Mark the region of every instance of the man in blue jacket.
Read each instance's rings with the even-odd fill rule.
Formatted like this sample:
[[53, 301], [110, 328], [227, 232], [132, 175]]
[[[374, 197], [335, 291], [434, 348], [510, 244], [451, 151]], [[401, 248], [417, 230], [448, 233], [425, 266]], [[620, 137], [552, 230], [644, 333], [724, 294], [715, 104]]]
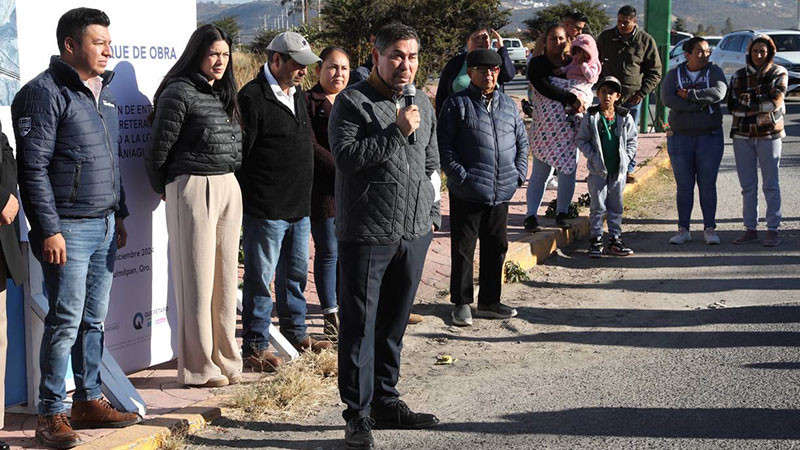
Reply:
[[446, 173], [450, 202], [451, 252], [452, 265], [451, 280], [451, 301], [456, 305], [451, 315], [455, 325], [468, 326], [473, 323], [470, 305], [473, 301], [473, 260], [477, 239], [481, 241], [478, 303], [476, 313], [479, 317], [501, 319], [516, 316], [516, 310], [500, 303], [503, 264], [508, 246], [507, 230], [508, 204], [516, 190], [526, 179], [529, 146], [526, 131], [513, 99], [496, 89], [502, 58], [492, 50], [480, 49], [469, 53], [466, 58], [470, 83], [466, 89], [452, 95], [443, 105], [437, 128], [438, 141], [442, 171]]
[[[128, 215], [120, 179], [118, 159], [118, 116], [115, 101], [107, 87], [114, 74], [105, 67], [111, 57], [108, 15], [96, 9], [79, 8], [68, 11], [60, 19], [56, 31], [60, 55], [51, 57], [49, 68], [25, 85], [16, 96], [11, 107], [19, 161], [18, 170], [21, 199], [31, 227], [29, 238], [32, 250], [41, 263], [49, 305], [41, 348], [37, 439], [44, 445], [56, 448], [70, 448], [82, 443], [72, 427], [124, 427], [141, 421], [139, 414], [119, 412], [102, 398], [100, 372], [103, 349], [103, 325], [108, 307], [116, 250], [125, 245], [127, 236], [122, 220]], [[71, 354], [75, 386], [70, 424], [66, 414], [65, 372]]]

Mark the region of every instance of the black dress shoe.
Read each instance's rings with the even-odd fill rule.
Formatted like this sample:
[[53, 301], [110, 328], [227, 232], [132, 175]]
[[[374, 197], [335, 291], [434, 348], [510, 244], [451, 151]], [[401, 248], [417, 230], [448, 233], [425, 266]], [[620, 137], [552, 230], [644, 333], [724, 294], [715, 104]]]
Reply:
[[378, 407], [371, 408], [371, 417], [375, 420], [375, 429], [422, 429], [432, 427], [439, 423], [439, 419], [434, 414], [420, 413], [414, 413], [402, 400], [398, 400], [390, 406]]
[[375, 422], [371, 417], [366, 416], [364, 417], [356, 417], [347, 421], [345, 431], [345, 442], [347, 450], [371, 450], [375, 449], [375, 442], [371, 432], [372, 427]]

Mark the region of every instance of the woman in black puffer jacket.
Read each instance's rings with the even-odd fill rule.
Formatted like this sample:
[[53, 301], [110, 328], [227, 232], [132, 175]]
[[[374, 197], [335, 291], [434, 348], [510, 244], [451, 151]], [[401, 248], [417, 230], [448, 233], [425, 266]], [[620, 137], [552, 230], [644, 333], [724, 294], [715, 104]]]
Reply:
[[169, 71], [156, 92], [154, 102], [152, 141], [144, 160], [152, 187], [165, 200], [173, 283], [178, 310], [178, 382], [195, 386], [222, 386], [241, 381], [242, 360], [235, 337], [238, 270], [238, 253], [242, 208], [241, 191], [234, 175], [242, 161], [242, 138], [231, 57], [231, 38], [215, 25], [204, 25], [193, 33], [181, 57]]

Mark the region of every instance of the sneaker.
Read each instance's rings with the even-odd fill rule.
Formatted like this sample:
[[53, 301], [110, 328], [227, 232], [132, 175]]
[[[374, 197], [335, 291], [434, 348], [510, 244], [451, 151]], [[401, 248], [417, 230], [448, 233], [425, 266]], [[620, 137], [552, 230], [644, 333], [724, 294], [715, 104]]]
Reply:
[[380, 407], [372, 406], [370, 416], [374, 421], [376, 429], [421, 429], [433, 427], [439, 423], [439, 419], [435, 415], [426, 413], [416, 413], [410, 410], [406, 403], [401, 400], [396, 400], [392, 405]]
[[588, 253], [590, 258], [598, 258], [602, 257], [603, 249], [602, 237], [590, 238], [590, 244]]
[[471, 326], [473, 323], [471, 309], [468, 304], [455, 306], [451, 314], [454, 325], [461, 326]]
[[372, 426], [376, 423], [370, 416], [356, 417], [347, 421], [345, 429], [345, 445], [348, 450], [371, 450], [375, 449], [375, 442], [371, 432]]
[[745, 244], [757, 241], [758, 239], [756, 230], [747, 229], [742, 235], [733, 240], [733, 243], [738, 245]]
[[476, 316], [481, 318], [496, 319], [507, 319], [517, 315], [516, 309], [506, 306], [499, 302], [488, 305], [478, 305], [476, 311]]
[[704, 240], [707, 245], [720, 245], [720, 239], [716, 233], [714, 228], [706, 228], [704, 231]]
[[765, 238], [761, 245], [768, 247], [773, 247], [777, 246], [782, 242], [779, 238], [776, 230], [767, 230]]
[[567, 214], [563, 213], [557, 213], [555, 220], [555, 226], [564, 230], [567, 230], [571, 228], [571, 224], [567, 222]]
[[691, 241], [691, 236], [689, 230], [685, 228], [679, 227], [679, 231], [674, 235], [670, 238], [669, 243], [675, 245], [681, 245], [687, 242]]
[[534, 214], [525, 218], [524, 223], [524, 230], [533, 233], [538, 232], [544, 230], [538, 223], [538, 219]]
[[546, 190], [557, 190], [558, 188], [558, 184], [557, 179], [556, 177], [553, 177], [549, 178], [547, 183], [546, 186]]
[[629, 256], [634, 254], [633, 250], [625, 246], [621, 239], [612, 237], [609, 240], [607, 248], [607, 252], [611, 255], [618, 256]]
[[626, 184], [631, 184], [636, 183], [637, 180], [635, 176], [632, 172], [628, 172], [626, 176]]

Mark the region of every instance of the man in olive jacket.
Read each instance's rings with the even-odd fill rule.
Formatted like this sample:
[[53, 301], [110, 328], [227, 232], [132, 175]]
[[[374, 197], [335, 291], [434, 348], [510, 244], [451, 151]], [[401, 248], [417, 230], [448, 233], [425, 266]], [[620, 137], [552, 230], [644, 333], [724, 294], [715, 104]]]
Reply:
[[[622, 84], [622, 92], [621, 105], [629, 110], [638, 128], [641, 103], [646, 96], [655, 90], [662, 77], [662, 65], [654, 38], [643, 30], [637, 24], [637, 13], [634, 7], [627, 5], [618, 10], [617, 25], [613, 28], [604, 31], [597, 37], [597, 45], [602, 67], [601, 78], [612, 76], [618, 79]], [[636, 182], [632, 174], [635, 167], [635, 160], [631, 159], [628, 169], [627, 183]]]
[[435, 425], [439, 420], [431, 414], [413, 413], [400, 399], [395, 387], [398, 382], [402, 341], [411, 307], [421, 276], [434, 225], [439, 226], [440, 214], [431, 177], [439, 165], [434, 111], [425, 93], [417, 92], [413, 105], [406, 106], [402, 94], [403, 86], [412, 83], [418, 65], [419, 39], [414, 29], [394, 22], [378, 30], [372, 55], [375, 65], [368, 80], [356, 84], [339, 94], [333, 107], [329, 123], [329, 137], [336, 168], [336, 233], [339, 244], [340, 289], [339, 382], [340, 395], [347, 408], [342, 415], [346, 421], [345, 437], [347, 448], [373, 449], [370, 415], [381, 428], [423, 428]]

